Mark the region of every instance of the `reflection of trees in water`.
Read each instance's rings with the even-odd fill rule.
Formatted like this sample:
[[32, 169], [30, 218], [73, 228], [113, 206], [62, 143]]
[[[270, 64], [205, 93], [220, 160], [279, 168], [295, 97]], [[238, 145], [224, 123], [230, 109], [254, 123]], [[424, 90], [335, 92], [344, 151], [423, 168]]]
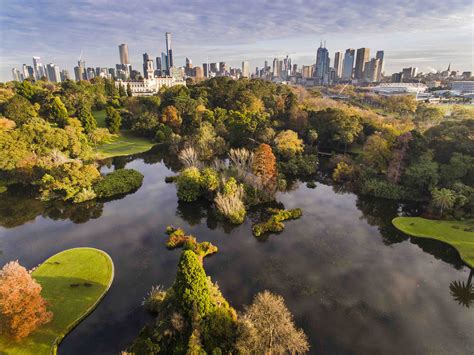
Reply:
[[230, 223], [217, 213], [212, 203], [204, 199], [199, 199], [198, 201], [192, 202], [186, 202], [178, 201], [178, 206], [175, 214], [192, 226], [200, 224], [203, 219], [205, 219], [207, 227], [211, 230], [221, 227], [225, 233], [229, 233], [238, 226], [234, 225]]
[[423, 251], [428, 253], [439, 259], [452, 265], [457, 269], [461, 269], [464, 265], [455, 249], [447, 244], [435, 240], [410, 237], [393, 226], [392, 219], [400, 214], [406, 216], [416, 216], [420, 215], [423, 209], [423, 205], [416, 203], [402, 203], [398, 201], [364, 196], [358, 196], [356, 203], [357, 208], [363, 213], [362, 218], [366, 220], [369, 225], [377, 226], [382, 238], [384, 244], [389, 245], [407, 240], [420, 247]]
[[474, 286], [472, 283], [472, 279], [474, 272], [472, 268], [468, 277], [467, 283], [459, 280], [451, 282], [449, 286], [450, 292], [453, 298], [458, 304], [468, 308], [474, 304]]
[[61, 201], [55, 201], [43, 202], [36, 199], [33, 195], [4, 193], [0, 195], [0, 226], [7, 228], [13, 228], [24, 224], [35, 219], [36, 217], [41, 216], [55, 220], [64, 220], [68, 219], [75, 223], [84, 223], [92, 219], [98, 218], [102, 215], [103, 209], [103, 203], [95, 201], [89, 201], [78, 204], [74, 204]]

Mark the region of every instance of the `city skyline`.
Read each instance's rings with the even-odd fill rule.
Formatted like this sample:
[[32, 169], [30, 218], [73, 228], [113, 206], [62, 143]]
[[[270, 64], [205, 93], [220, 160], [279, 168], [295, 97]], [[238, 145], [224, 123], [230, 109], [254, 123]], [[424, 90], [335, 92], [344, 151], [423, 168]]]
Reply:
[[[271, 4], [252, 4], [253, 13], [243, 4], [226, 5], [226, 9], [232, 9], [227, 14], [222, 7], [211, 1], [201, 1], [198, 6], [176, 2], [174, 7], [165, 2], [159, 6], [168, 16], [160, 20], [162, 15], [153, 13], [156, 6], [148, 4], [139, 10], [120, 11], [120, 1], [111, 7], [108, 1], [89, 3], [80, 1], [73, 4], [64, 4], [59, 12], [53, 1], [39, 6], [35, 4], [28, 5], [6, 4], [0, 12], [2, 22], [0, 52], [0, 81], [11, 80], [11, 68], [20, 66], [24, 63], [30, 65], [32, 56], [40, 56], [45, 63], [54, 63], [61, 68], [72, 72], [80, 54], [90, 65], [102, 67], [117, 63], [117, 44], [128, 43], [131, 67], [142, 68], [142, 53], [148, 53], [152, 59], [167, 51], [162, 34], [168, 32], [173, 33], [174, 66], [185, 66], [185, 57], [190, 57], [195, 64], [223, 61], [234, 67], [240, 67], [243, 61], [248, 61], [250, 68], [261, 67], [264, 61], [288, 55], [300, 66], [314, 64], [314, 59], [320, 40], [326, 40], [331, 58], [337, 50], [344, 53], [346, 49], [366, 47], [375, 50], [382, 47], [385, 51], [386, 73], [391, 74], [409, 66], [419, 67], [420, 71], [444, 70], [448, 64], [461, 71], [472, 70], [472, 36], [469, 29], [472, 18], [469, 1], [456, 1], [448, 6], [436, 3], [423, 5], [417, 1], [399, 5], [387, 4], [377, 1], [370, 2], [375, 11], [369, 16], [363, 13], [368, 5], [355, 7], [346, 2], [345, 6], [351, 9], [351, 16], [337, 14], [333, 5], [323, 9], [322, 5], [303, 1], [293, 4], [276, 2]], [[308, 14], [300, 9], [305, 5], [322, 9]], [[236, 19], [238, 12], [246, 14], [244, 22]], [[291, 9], [292, 18], [284, 20], [283, 15]], [[41, 16], [37, 13], [49, 14], [55, 10], [54, 16]], [[179, 11], [184, 12], [184, 16], [171, 16]], [[97, 30], [91, 37], [91, 28]], [[276, 32], [274, 26], [280, 26]]]

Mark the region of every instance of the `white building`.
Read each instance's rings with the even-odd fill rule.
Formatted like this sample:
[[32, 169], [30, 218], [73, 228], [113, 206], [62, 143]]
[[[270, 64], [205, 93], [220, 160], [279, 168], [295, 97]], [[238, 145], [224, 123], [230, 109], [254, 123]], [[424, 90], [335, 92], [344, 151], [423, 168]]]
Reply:
[[124, 81], [120, 80], [115, 82], [116, 87], [119, 88], [122, 84], [126, 89], [129, 84], [131, 89], [133, 96], [151, 96], [159, 92], [160, 89], [165, 86], [169, 87], [177, 85], [182, 85], [186, 86], [186, 82], [183, 80], [178, 80], [173, 77], [152, 77], [154, 78], [139, 80], [141, 81]]
[[378, 94], [386, 96], [397, 95], [416, 95], [425, 92], [427, 89], [427, 85], [420, 83], [382, 83], [376, 86], [371, 89]]

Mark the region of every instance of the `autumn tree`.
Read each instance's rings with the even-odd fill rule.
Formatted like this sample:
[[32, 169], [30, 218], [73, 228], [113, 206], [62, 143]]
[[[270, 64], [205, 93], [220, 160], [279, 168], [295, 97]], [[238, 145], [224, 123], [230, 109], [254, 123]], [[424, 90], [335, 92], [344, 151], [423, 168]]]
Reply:
[[395, 184], [399, 183], [403, 172], [405, 168], [409, 146], [409, 144], [413, 138], [411, 132], [407, 132], [397, 137], [397, 140], [395, 144], [395, 148], [392, 153], [392, 157], [387, 170], [387, 177], [390, 182]]
[[13, 261], [6, 264], [0, 271], [0, 334], [18, 340], [27, 336], [40, 326], [49, 322], [53, 316], [52, 312], [47, 311], [47, 302], [41, 297], [41, 287], [31, 276], [29, 272], [16, 261]]
[[275, 138], [275, 144], [278, 152], [285, 157], [288, 158], [294, 157], [297, 153], [298, 154], [302, 153], [304, 149], [303, 140], [299, 138], [297, 133], [291, 130], [286, 130], [279, 133]]
[[164, 107], [164, 109], [161, 118], [161, 122], [169, 126], [173, 129], [173, 131], [177, 132], [181, 126], [182, 120], [175, 106], [171, 105]]
[[239, 335], [236, 343], [236, 347], [239, 353], [250, 354], [267, 354], [304, 353], [308, 352], [309, 348], [307, 337], [303, 331], [295, 327], [292, 315], [285, 305], [283, 297], [273, 294], [268, 291], [265, 291], [256, 295], [253, 302], [246, 310], [241, 319], [239, 326]]
[[252, 172], [261, 179], [264, 185], [271, 186], [276, 184], [276, 179], [278, 174], [276, 166], [276, 159], [273, 153], [271, 148], [268, 144], [262, 143], [256, 150], [254, 153], [252, 167]]
[[29, 100], [20, 95], [16, 95], [11, 98], [8, 101], [4, 106], [4, 113], [5, 117], [15, 122], [18, 127], [28, 122], [33, 118], [37, 116], [37, 113], [34, 107]]
[[366, 142], [363, 147], [362, 156], [364, 163], [373, 168], [379, 173], [385, 173], [389, 164], [392, 154], [389, 142], [380, 134], [376, 133], [368, 138]]

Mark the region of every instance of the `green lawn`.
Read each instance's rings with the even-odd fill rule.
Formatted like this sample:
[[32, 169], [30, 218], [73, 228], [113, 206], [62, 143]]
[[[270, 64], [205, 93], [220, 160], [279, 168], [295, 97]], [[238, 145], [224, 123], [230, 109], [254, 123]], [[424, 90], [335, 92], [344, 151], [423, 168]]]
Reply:
[[[96, 159], [102, 159], [120, 156], [124, 156], [146, 152], [152, 148], [154, 144], [150, 139], [134, 136], [130, 131], [122, 130], [110, 143], [104, 144], [96, 147]], [[93, 114], [96, 119], [98, 127], [105, 127], [105, 116], [106, 118], [105, 109], [100, 111], [94, 111]]]
[[463, 221], [435, 220], [431, 220], [419, 217], [397, 217], [392, 220], [393, 225], [400, 230], [405, 233], [415, 237], [434, 239], [444, 242], [454, 247], [459, 253], [461, 258], [469, 267], [474, 268], [474, 220]]
[[68, 333], [84, 318], [94, 309], [108, 290], [113, 280], [114, 270], [112, 259], [106, 253], [100, 250], [91, 248], [76, 248], [63, 251], [49, 258], [31, 274], [42, 285], [42, 295], [49, 304], [48, 309], [54, 313], [53, 320], [17, 343], [10, 342], [0, 337], [0, 354], [56, 354], [57, 346], [64, 337]]

